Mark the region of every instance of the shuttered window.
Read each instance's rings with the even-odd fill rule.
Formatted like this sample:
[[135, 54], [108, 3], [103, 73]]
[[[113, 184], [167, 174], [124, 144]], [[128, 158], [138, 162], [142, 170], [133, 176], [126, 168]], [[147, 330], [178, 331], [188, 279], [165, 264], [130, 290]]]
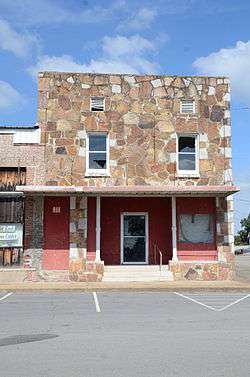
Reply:
[[195, 112], [195, 104], [194, 100], [182, 100], [181, 103], [181, 110], [180, 108], [181, 113], [186, 114], [191, 114]]
[[0, 223], [19, 223], [23, 222], [23, 211], [24, 207], [23, 203], [23, 199], [24, 198], [16, 196], [18, 197], [6, 197], [0, 198]]
[[104, 111], [104, 97], [91, 97], [90, 102], [90, 107], [91, 111]]

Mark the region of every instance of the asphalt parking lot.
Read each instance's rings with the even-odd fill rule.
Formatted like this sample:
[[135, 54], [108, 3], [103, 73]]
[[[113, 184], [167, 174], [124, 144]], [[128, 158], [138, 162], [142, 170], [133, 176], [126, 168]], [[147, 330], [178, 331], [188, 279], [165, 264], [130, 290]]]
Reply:
[[188, 377], [249, 376], [250, 364], [249, 354], [250, 344], [250, 296], [243, 292], [120, 292], [111, 291], [94, 294], [90, 292], [58, 292], [14, 293], [7, 296], [7, 292], [0, 292], [0, 314], [1, 326], [0, 349], [1, 358], [0, 369], [0, 376], [7, 377], [117, 377], [122, 376], [165, 377], [169, 376]]

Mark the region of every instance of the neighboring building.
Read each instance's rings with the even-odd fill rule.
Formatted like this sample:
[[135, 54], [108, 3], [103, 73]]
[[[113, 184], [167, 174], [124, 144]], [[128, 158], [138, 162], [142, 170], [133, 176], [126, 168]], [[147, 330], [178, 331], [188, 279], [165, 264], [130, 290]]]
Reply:
[[[234, 274], [233, 233], [233, 205], [231, 195], [239, 190], [232, 183], [231, 156], [231, 137], [229, 79], [222, 77], [186, 77], [92, 74], [44, 72], [39, 74], [38, 122], [41, 139], [40, 146], [27, 146], [31, 156], [39, 159], [39, 163], [31, 164], [36, 172], [23, 186], [18, 185], [16, 190], [25, 196], [25, 221], [24, 266], [27, 270], [26, 279], [89, 281], [102, 280], [103, 273], [107, 281], [112, 268], [107, 266], [126, 264], [126, 271], [132, 270], [138, 275], [146, 271], [141, 265], [169, 265], [169, 272], [164, 266], [160, 277], [177, 279], [218, 280], [232, 279]], [[118, 274], [125, 272], [118, 269]]]
[[17, 185], [33, 184], [34, 180], [38, 182], [42, 183], [44, 179], [44, 148], [40, 144], [40, 130], [38, 126], [18, 126], [0, 126], [0, 268], [23, 266], [23, 255], [24, 211], [24, 200], [22, 191], [16, 190]]

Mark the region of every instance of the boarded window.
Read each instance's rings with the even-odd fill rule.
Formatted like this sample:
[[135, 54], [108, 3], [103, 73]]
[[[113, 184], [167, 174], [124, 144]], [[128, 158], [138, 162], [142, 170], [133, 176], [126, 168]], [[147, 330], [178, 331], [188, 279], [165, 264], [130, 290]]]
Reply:
[[179, 216], [179, 241], [186, 243], [206, 243], [204, 244], [212, 243], [214, 240], [213, 217], [211, 214], [183, 214]]
[[0, 170], [0, 191], [15, 191], [16, 186], [19, 185], [25, 185], [26, 181], [26, 170], [25, 168], [11, 167], [1, 167]]
[[22, 223], [23, 221], [23, 198], [21, 197], [7, 197], [1, 198], [0, 196], [0, 223]]

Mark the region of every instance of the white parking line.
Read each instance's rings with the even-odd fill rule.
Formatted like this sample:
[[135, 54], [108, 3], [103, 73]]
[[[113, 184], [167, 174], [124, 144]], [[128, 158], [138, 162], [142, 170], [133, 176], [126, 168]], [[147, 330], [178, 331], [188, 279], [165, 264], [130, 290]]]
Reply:
[[204, 303], [190, 297], [177, 292], [174, 292], [174, 294], [175, 294], [186, 299], [199, 305], [207, 308], [214, 311], [219, 312], [223, 311], [244, 300], [250, 297], [250, 294], [247, 295], [230, 303], [230, 304], [223, 306], [225, 307], [220, 308], [216, 308], [210, 305], [204, 304]]
[[13, 294], [13, 292], [10, 292], [8, 293], [2, 297], [1, 296], [0, 301], [3, 301], [4, 300]]
[[179, 296], [195, 303], [202, 306], [212, 310], [214, 311], [218, 311], [219, 310], [209, 305], [207, 305], [197, 300], [191, 298], [180, 293], [176, 292], [173, 293]]
[[96, 311], [98, 313], [102, 312], [101, 311], [99, 304], [98, 299], [96, 292], [92, 292], [94, 300]]
[[242, 301], [248, 298], [249, 296], [250, 298], [250, 294], [247, 295], [229, 304], [222, 308], [218, 309], [218, 311], [222, 311], [240, 302], [241, 301]]

